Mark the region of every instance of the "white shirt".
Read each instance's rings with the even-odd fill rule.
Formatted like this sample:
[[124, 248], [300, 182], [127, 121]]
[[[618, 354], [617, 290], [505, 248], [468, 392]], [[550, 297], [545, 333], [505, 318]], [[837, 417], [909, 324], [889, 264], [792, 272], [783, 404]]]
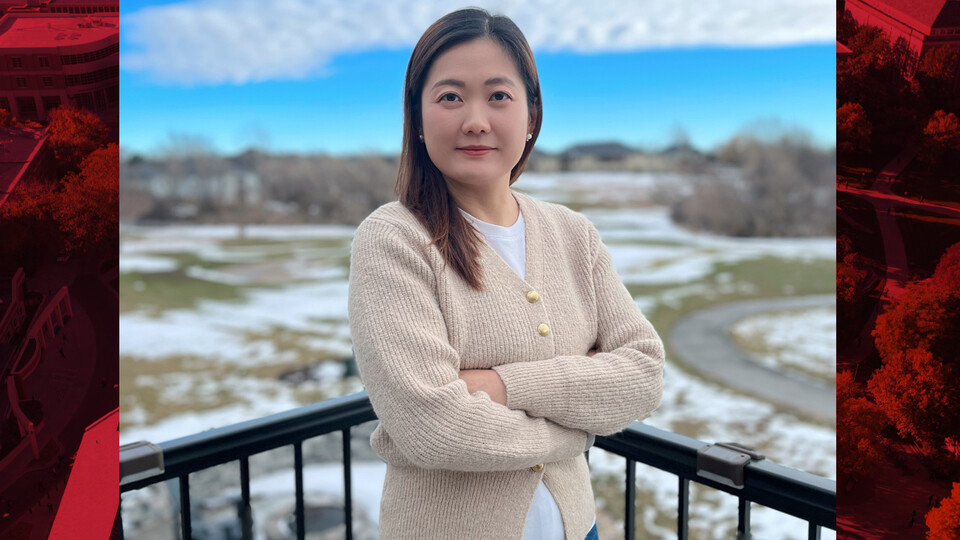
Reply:
[[[508, 227], [487, 223], [476, 218], [463, 210], [458, 208], [464, 217], [485, 237], [488, 244], [523, 278], [526, 274], [525, 227], [522, 212], [519, 213], [516, 223]], [[527, 516], [524, 529], [523, 540], [566, 540], [561, 515], [557, 503], [541, 478]]]

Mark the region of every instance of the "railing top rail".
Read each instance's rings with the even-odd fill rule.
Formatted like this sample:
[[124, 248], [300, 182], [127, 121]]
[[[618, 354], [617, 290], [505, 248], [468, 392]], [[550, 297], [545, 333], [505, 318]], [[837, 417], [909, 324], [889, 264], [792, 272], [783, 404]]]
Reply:
[[596, 446], [679, 476], [813, 522], [819, 525], [836, 529], [836, 481], [804, 471], [788, 467], [765, 459], [749, 463], [746, 467], [745, 484], [743, 488], [735, 488], [697, 475], [697, 451], [709, 443], [634, 421], [624, 432], [609, 437], [597, 438]]
[[157, 444], [163, 451], [164, 472], [134, 481], [120, 482], [121, 492], [139, 489], [148, 485], [251, 455], [270, 450], [376, 419], [366, 391], [331, 399], [279, 413], [197, 433]]
[[[624, 432], [607, 437], [597, 437], [596, 446], [667, 472], [830, 528], [836, 529], [836, 481], [765, 460], [750, 463], [746, 467], [745, 486], [738, 489], [697, 475], [697, 451], [709, 443], [634, 421]], [[121, 492], [129, 491], [186, 474], [377, 419], [366, 390], [299, 408], [159, 443], [163, 453], [164, 471], [144, 478], [121, 482]]]

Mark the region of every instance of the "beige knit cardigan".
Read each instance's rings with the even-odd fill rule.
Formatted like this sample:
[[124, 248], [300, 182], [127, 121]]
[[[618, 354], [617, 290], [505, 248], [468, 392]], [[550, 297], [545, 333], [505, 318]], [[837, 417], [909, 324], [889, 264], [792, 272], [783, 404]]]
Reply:
[[[664, 356], [663, 343], [623, 284], [595, 227], [582, 214], [510, 189], [522, 210], [526, 226], [526, 276], [522, 278], [478, 235], [485, 292], [474, 291], [444, 260], [416, 216], [396, 200], [379, 207], [358, 226], [351, 249], [348, 316], [358, 370], [380, 424], [370, 436], [371, 445], [387, 464], [380, 509], [380, 537], [386, 539], [522, 539], [525, 520], [541, 477], [558, 504], [567, 540], [582, 540], [591, 526], [596, 509], [585, 451], [588, 434], [611, 435], [650, 415], [660, 405]], [[485, 391], [469, 393], [457, 370], [493, 368], [505, 382], [507, 406], [494, 402]], [[585, 356], [594, 345], [599, 352]]]

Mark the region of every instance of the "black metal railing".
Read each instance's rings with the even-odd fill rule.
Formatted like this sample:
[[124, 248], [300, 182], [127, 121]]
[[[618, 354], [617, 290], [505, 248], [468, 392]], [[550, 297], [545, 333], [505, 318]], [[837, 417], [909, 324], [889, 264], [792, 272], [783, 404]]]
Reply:
[[[163, 470], [121, 479], [120, 490], [121, 494], [164, 481], [177, 479], [179, 483], [180, 531], [184, 539], [192, 539], [191, 528], [189, 474], [214, 466], [236, 461], [240, 463], [241, 500], [240, 517], [243, 539], [253, 538], [250, 508], [249, 456], [289, 445], [294, 449], [296, 524], [297, 539], [305, 538], [302, 442], [308, 439], [341, 430], [344, 479], [344, 514], [347, 540], [353, 539], [351, 492], [350, 427], [377, 419], [365, 391], [284, 412], [161, 443]], [[693, 481], [738, 497], [738, 538], [750, 538], [750, 503], [757, 503], [808, 522], [808, 538], [819, 539], [822, 526], [836, 530], [836, 481], [763, 460], [746, 464], [742, 487], [731, 486], [698, 475], [698, 451], [710, 445], [704, 442], [635, 422], [617, 435], [596, 437], [595, 446], [626, 459], [625, 480], [625, 539], [633, 540], [635, 524], [635, 469], [638, 462], [677, 476], [679, 484], [678, 537], [682, 540], [688, 539], [687, 524], [689, 516], [689, 483]], [[125, 460], [125, 451], [121, 448], [121, 468]]]

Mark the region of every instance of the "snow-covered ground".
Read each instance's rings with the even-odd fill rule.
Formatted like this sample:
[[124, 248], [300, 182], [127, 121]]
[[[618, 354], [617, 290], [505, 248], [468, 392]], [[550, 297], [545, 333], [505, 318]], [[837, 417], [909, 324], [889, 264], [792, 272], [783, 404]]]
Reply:
[[[139, 440], [159, 442], [305, 405], [301, 391], [306, 384], [331, 397], [361, 390], [360, 381], [354, 377], [341, 382], [343, 365], [338, 359], [352, 355], [346, 309], [347, 269], [330, 261], [348, 255], [353, 229], [340, 226], [247, 226], [245, 243], [231, 243], [239, 230], [234, 226], [179, 227], [122, 229], [120, 271], [124, 274], [136, 273], [135, 292], [148, 290], [167, 273], [181, 271], [184, 279], [236, 286], [241, 297], [231, 300], [198, 299], [194, 307], [157, 310], [144, 306], [120, 314], [121, 369], [136, 373], [121, 390], [121, 444]], [[665, 207], [647, 206], [629, 209], [586, 209], [582, 211], [597, 227], [625, 284], [661, 286], [660, 291], [635, 299], [647, 316], [661, 306], [677, 306], [681, 297], [750, 293], [755, 285], [716, 271], [715, 265], [769, 257], [800, 261], [835, 259], [835, 239], [735, 239], [688, 232], [673, 224]], [[835, 479], [835, 436], [832, 426], [815, 425], [778, 412], [770, 405], [704, 381], [675, 367], [668, 357], [663, 402], [647, 423], [709, 442], [733, 440], [754, 447], [781, 464]], [[736, 331], [761, 336], [783, 365], [802, 360], [831, 371], [835, 339], [834, 312], [814, 311], [740, 322]], [[542, 200], [584, 202], [583, 194], [595, 190], [589, 201], [642, 200], [658, 185], [685, 185], [676, 176], [589, 174], [572, 177], [527, 174], [514, 186]], [[654, 537], [674, 538], [676, 529], [663, 530], [653, 520], [676, 511], [677, 478], [638, 465], [638, 489], [650, 492], [656, 504], [637, 515]], [[691, 529], [717, 531], [711, 538], [725, 538], [737, 514], [737, 499], [704, 489], [701, 501], [691, 506]], [[376, 520], [384, 468], [378, 463], [354, 463], [355, 503], [363, 505], [369, 518]], [[755, 506], [753, 513], [755, 538], [802, 538], [806, 527], [789, 517]], [[280, 364], [302, 364], [312, 357], [328, 359], [317, 363], [309, 380], [297, 386], [257, 373]], [[338, 491], [341, 469], [317, 465], [306, 468], [307, 484]], [[596, 449], [590, 453], [594, 475], [623, 475], [623, 460]], [[274, 485], [292, 486], [282, 473], [255, 478], [254, 494], [267, 495]], [[272, 264], [267, 273], [292, 276], [288, 284], [264, 283], [251, 265]], [[179, 269], [177, 255], [187, 253], [196, 260]]]
[[[249, 367], [276, 361], [283, 354], [270, 339], [246, 340], [244, 336], [250, 332], [258, 332], [275, 327], [333, 337], [327, 339], [315, 338], [314, 344], [318, 350], [334, 350], [345, 355], [351, 354], [349, 330], [345, 323], [347, 319], [347, 280], [293, 285], [279, 289], [246, 289], [242, 302], [201, 300], [196, 309], [167, 309], [160, 318], [146, 312], [136, 311], [122, 314], [120, 320], [120, 355], [143, 359], [161, 359], [179, 355], [210, 358]], [[333, 324], [330, 318], [343, 322]]]
[[771, 367], [798, 371], [805, 374], [830, 379], [835, 378], [836, 368], [835, 340], [798, 339], [797, 333], [800, 328], [805, 332], [815, 330], [818, 336], [836, 333], [836, 313], [834, 309], [817, 308], [804, 310], [795, 310], [745, 318], [732, 326], [731, 332], [738, 342], [755, 345], [745, 347], [761, 362]]

